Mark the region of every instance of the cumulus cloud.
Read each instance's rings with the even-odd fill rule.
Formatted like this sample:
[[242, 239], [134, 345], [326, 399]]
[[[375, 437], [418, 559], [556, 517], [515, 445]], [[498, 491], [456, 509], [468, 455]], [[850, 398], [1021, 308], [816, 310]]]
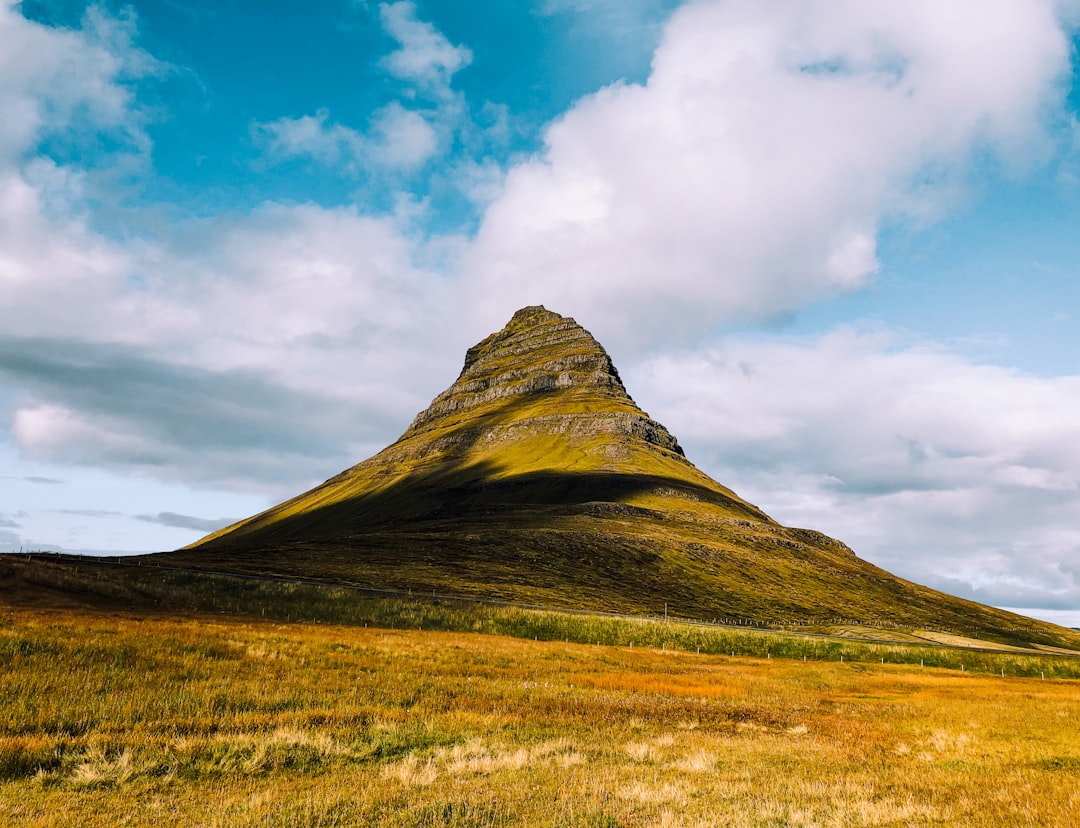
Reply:
[[1047, 125], [1061, 110], [1070, 49], [1050, 0], [1019, 4], [1003, 0], [971, 6], [965, 4], [865, 2], [805, 3], [788, 0], [689, 3], [670, 18], [645, 85], [615, 84], [583, 99], [547, 130], [543, 154], [508, 171], [503, 190], [488, 209], [465, 266], [473, 281], [473, 301], [489, 324], [517, 306], [542, 299], [590, 320], [605, 337], [653, 343], [678, 328], [689, 336], [725, 321], [770, 318], [831, 293], [860, 287], [878, 270], [877, 233], [883, 220], [931, 221], [962, 192], [975, 156], [989, 155], [1017, 167], [1035, 162], [1047, 146]]
[[426, 118], [417, 112], [406, 109], [397, 102], [393, 102], [377, 112], [373, 120], [371, 152], [382, 164], [393, 168], [412, 169], [422, 165], [434, 155], [438, 147], [438, 135], [436, 130]]
[[[148, 276], [146, 292], [131, 295], [128, 310], [140, 340], [171, 351], [170, 357], [208, 368], [227, 369], [253, 366], [296, 387], [400, 400], [401, 378], [421, 379], [429, 375], [424, 350], [454, 329], [453, 317], [439, 311], [453, 306], [448, 281], [423, 263], [424, 249], [405, 236], [394, 218], [369, 218], [355, 208], [325, 209], [312, 205], [285, 207], [269, 205], [239, 220], [215, 220], [185, 229], [144, 263]], [[427, 325], [423, 341], [416, 338], [418, 323]]]
[[1080, 423], [1071, 413], [1080, 410], [1080, 376], [1045, 378], [971, 361], [938, 346], [904, 340], [894, 333], [843, 328], [821, 337], [796, 339], [732, 339], [712, 349], [653, 358], [623, 371], [628, 383], [679, 438], [693, 461], [786, 524], [821, 529], [845, 541], [864, 557], [906, 577], [985, 602], [1015, 606], [1076, 607], [1080, 602], [1080, 568], [1066, 564], [1080, 558]]
[[448, 94], [452, 76], [471, 62], [473, 56], [468, 48], [453, 45], [433, 24], [417, 19], [415, 3], [402, 0], [402, 2], [380, 4], [380, 13], [384, 28], [399, 44], [399, 48], [383, 59], [382, 64], [388, 71], [397, 77], [414, 83], [422, 90], [436, 95]]
[[[119, 289], [130, 260], [127, 250], [89, 228], [89, 201], [103, 196], [89, 186], [92, 168], [117, 166], [117, 158], [142, 157], [148, 147], [144, 116], [135, 98], [132, 80], [160, 70], [160, 64], [133, 45], [134, 21], [130, 18], [110, 18], [92, 6], [78, 30], [55, 29], [26, 20], [11, 3], [0, 3], [0, 151], [0, 305], [6, 309], [5, 331], [16, 334], [30, 312], [33, 326], [48, 330], [93, 330], [97, 335], [108, 336], [108, 327], [94, 325], [95, 316], [85, 310], [97, 306], [103, 292]], [[80, 167], [60, 163], [47, 153], [79, 145]], [[95, 147], [97, 141], [113, 147], [107, 152]]]
[[329, 111], [321, 107], [313, 117], [307, 115], [296, 118], [284, 117], [271, 122], [257, 123], [252, 126], [253, 137], [264, 146], [271, 160], [282, 160], [298, 156], [307, 156], [326, 165], [336, 165], [344, 159], [350, 159], [359, 154], [363, 139], [358, 132], [342, 125], [328, 123]]
[[[438, 310], [448, 308], [446, 280], [419, 264], [424, 254], [392, 218], [364, 216], [355, 206], [330, 211], [313, 205], [267, 206], [247, 214], [175, 223], [154, 238], [120, 242], [92, 230], [79, 186], [81, 172], [38, 156], [20, 165], [0, 165], [0, 302], [6, 310], [0, 358], [6, 393], [1, 401], [12, 439], [27, 455], [42, 460], [144, 470], [170, 480], [289, 491], [326, 477], [382, 446], [388, 434], [399, 432], [436, 389], [429, 378], [451, 369], [429, 351], [454, 330]], [[83, 34], [38, 28], [64, 42]], [[391, 116], [382, 132], [386, 139], [399, 137]], [[419, 157], [416, 143], [399, 157], [404, 163]], [[417, 320], [436, 320], [418, 337]], [[41, 107], [49, 110], [47, 89]]]
[[163, 65], [132, 44], [136, 26], [133, 17], [110, 17], [93, 5], [87, 10], [79, 30], [54, 29], [28, 20], [17, 11], [17, 5], [6, 0], [0, 3], [0, 74], [4, 79], [0, 93], [0, 163], [14, 164], [28, 150], [33, 148], [47, 135], [59, 135], [70, 141], [82, 141], [104, 129], [135, 147], [145, 148], [147, 141], [143, 128], [145, 117], [136, 104], [129, 80], [162, 71]]
[[[434, 25], [417, 18], [412, 1], [379, 5], [382, 28], [398, 43], [398, 48], [379, 62], [389, 73], [403, 83], [402, 98], [409, 101], [407, 106], [397, 99], [373, 111], [361, 130], [333, 121], [327, 108], [320, 108], [313, 114], [251, 124], [251, 137], [272, 164], [302, 157], [355, 176], [388, 176], [400, 187], [402, 175], [416, 172], [447, 150], [458, 133], [462, 144], [476, 144], [476, 136], [493, 137], [503, 125], [496, 123], [489, 131], [473, 123], [464, 96], [451, 88], [453, 75], [473, 59], [468, 49], [453, 45]], [[479, 143], [488, 146], [490, 139]], [[482, 114], [490, 112], [487, 105]]]

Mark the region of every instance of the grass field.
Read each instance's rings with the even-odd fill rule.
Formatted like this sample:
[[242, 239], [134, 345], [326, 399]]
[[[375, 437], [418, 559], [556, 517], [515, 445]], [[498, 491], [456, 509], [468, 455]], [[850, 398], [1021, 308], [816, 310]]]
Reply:
[[1011, 678], [903, 665], [701, 655], [652, 647], [602, 646], [466, 633], [282, 623], [252, 618], [8, 607], [0, 613], [0, 824], [16, 826], [459, 826], [842, 826], [873, 825], [1068, 826], [1080, 823], [1080, 682]]
[[[325, 584], [252, 578], [133, 565], [110, 565], [99, 560], [43, 556], [32, 557], [0, 556], [0, 602], [25, 606], [115, 608], [250, 616], [265, 619], [386, 628], [488, 633], [537, 640], [681, 650], [686, 652], [822, 661], [908, 664], [1006, 676], [1080, 679], [1080, 652], [1041, 647], [1019, 648], [990, 641], [963, 638], [936, 630], [842, 624], [812, 627], [771, 628], [730, 623], [695, 623], [680, 619], [604, 615], [454, 599], [432, 599], [417, 595], [391, 596]], [[955, 646], [942, 647], [937, 639], [945, 639]]]

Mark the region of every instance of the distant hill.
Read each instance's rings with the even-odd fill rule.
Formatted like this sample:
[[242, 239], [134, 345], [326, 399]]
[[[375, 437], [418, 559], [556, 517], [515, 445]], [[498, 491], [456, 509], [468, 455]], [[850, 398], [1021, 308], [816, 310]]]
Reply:
[[368, 586], [514, 600], [538, 604], [708, 619], [733, 618], [825, 624], [838, 622], [942, 628], [976, 638], [1079, 648], [1080, 637], [1063, 628], [960, 599], [905, 581], [859, 558], [844, 544], [812, 530], [785, 528], [689, 463], [673, 434], [634, 404], [604, 348], [576, 322], [537, 306], [520, 309], [504, 328], [468, 350], [462, 372], [391, 446], [306, 493], [215, 533], [182, 550], [150, 557], [175, 565], [237, 572], [297, 576]]

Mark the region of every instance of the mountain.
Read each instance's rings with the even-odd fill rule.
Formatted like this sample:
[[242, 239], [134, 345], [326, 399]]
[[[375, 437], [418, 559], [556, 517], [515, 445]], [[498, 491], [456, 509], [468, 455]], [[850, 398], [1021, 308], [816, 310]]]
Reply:
[[734, 618], [826, 624], [842, 619], [860, 623], [945, 628], [961, 634], [1001, 641], [1076, 646], [1079, 640], [1064, 629], [949, 596], [896, 577], [859, 558], [842, 543], [815, 531], [784, 527], [694, 467], [673, 435], [634, 404], [607, 352], [579, 323], [538, 306], [521, 309], [504, 328], [468, 350], [460, 376], [388, 448], [295, 498], [217, 532], [184, 549], [151, 557], [176, 565], [246, 573], [284, 575], [374, 587], [514, 600], [537, 604], [699, 618]]

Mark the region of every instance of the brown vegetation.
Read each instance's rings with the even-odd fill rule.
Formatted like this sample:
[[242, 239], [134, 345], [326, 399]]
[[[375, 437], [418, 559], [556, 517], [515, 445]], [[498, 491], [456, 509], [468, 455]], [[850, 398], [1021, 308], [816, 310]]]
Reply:
[[701, 656], [669, 650], [544, 642], [471, 634], [285, 624], [224, 618], [180, 619], [92, 611], [7, 609], [0, 618], [0, 824], [17, 826], [230, 826], [645, 826], [1070, 825], [1080, 806], [1080, 683], [992, 677], [906, 666]]

